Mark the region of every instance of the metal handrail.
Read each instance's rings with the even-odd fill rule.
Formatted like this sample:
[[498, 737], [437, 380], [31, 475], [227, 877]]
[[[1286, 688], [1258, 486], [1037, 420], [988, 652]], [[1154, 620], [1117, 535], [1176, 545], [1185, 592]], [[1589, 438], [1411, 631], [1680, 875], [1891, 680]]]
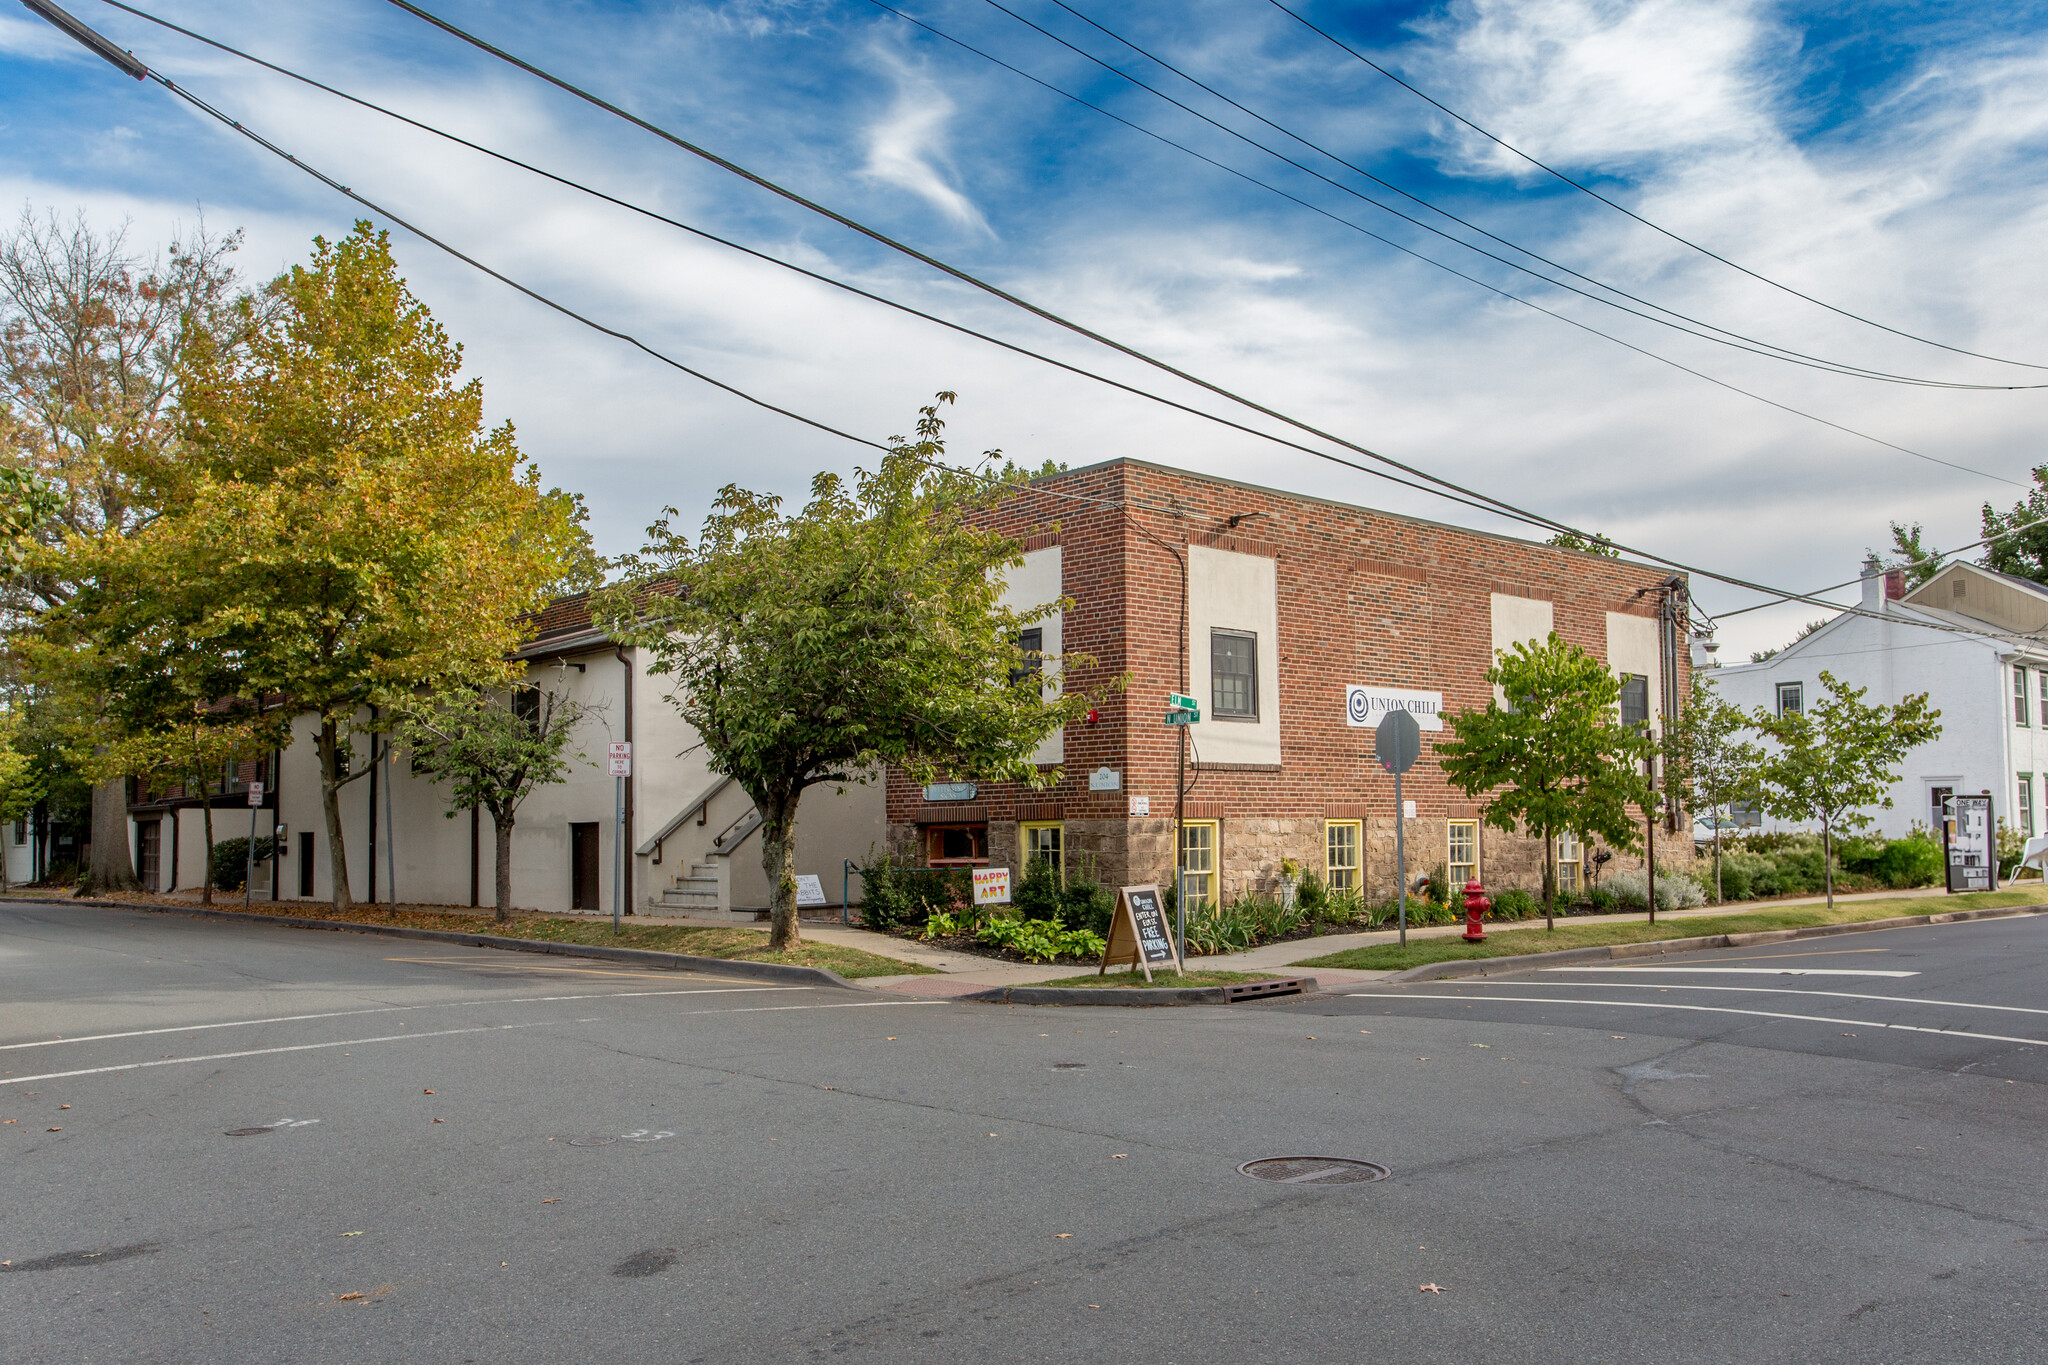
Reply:
[[684, 804], [674, 818], [636, 849], [636, 856], [649, 856], [671, 835], [733, 782], [731, 776], [720, 776], [713, 781], [711, 785]]

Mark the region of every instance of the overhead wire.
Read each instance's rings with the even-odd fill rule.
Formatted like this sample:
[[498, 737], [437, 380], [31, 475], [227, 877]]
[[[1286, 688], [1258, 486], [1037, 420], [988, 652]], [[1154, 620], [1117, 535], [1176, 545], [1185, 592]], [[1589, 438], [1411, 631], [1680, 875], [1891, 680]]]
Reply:
[[1267, 0], [1270, 4], [1319, 36], [1446, 115], [1562, 183], [1589, 196], [1668, 239], [1766, 285], [1835, 314], [1919, 344], [1960, 355], [2021, 368], [2048, 370], [2048, 364], [2018, 361], [1954, 346], [1898, 328], [1826, 302], [1742, 265], [1647, 218], [1514, 146], [1362, 53], [1280, 0]]
[[[657, 360], [756, 406], [841, 438], [888, 454], [894, 447], [864, 438], [756, 396], [661, 353], [629, 334], [598, 322], [501, 273], [420, 228], [321, 171], [175, 83], [74, 20], [72, 24], [91, 36], [89, 41], [70, 26], [59, 24], [91, 49], [141, 79], [152, 80], [199, 111], [318, 180], [336, 192], [382, 216], [440, 250], [556, 312], [598, 332], [633, 346]], [[1467, 494], [1528, 521], [1588, 540], [1596, 538], [1565, 524], [1513, 506], [1491, 496], [1462, 488], [1452, 482], [1336, 438], [1324, 437], [1421, 478], [1436, 486], [1426, 491], [1440, 494], [1440, 489]], [[1713, 570], [1696, 567], [1602, 537], [1605, 543], [1647, 561], [1751, 591], [1841, 609], [1836, 605]], [[1271, 412], [1199, 378], [1190, 377], [1190, 381], [1320, 436], [1325, 434], [1282, 414]], [[1321, 458], [1369, 474], [1384, 476], [1380, 472], [1326, 452], [1318, 452]], [[1178, 374], [1165, 364], [1105, 338], [1104, 343]], [[935, 263], [991, 292], [1001, 293], [994, 286], [983, 284], [949, 266]], [[860, 231], [884, 241], [890, 240], [863, 226]], [[776, 188], [782, 196], [801, 199], [792, 192]], [[1985, 635], [1984, 631], [1967, 631], [1951, 627], [1959, 633]], [[1019, 305], [1037, 313], [1042, 311], [1020, 300]], [[681, 143], [673, 135], [662, 132], [664, 139]], [[401, 0], [391, 0], [407, 9], [415, 8]], [[817, 211], [838, 218], [833, 212], [820, 207]], [[1061, 321], [1063, 325], [1080, 331], [1078, 325]], [[637, 123], [642, 122], [620, 111], [620, 115]], [[553, 77], [546, 77], [553, 83], [566, 85]], [[742, 170], [748, 179], [761, 179]], [[712, 154], [699, 150], [697, 154], [708, 157]], [[448, 27], [440, 20], [433, 21], [439, 26]], [[899, 250], [911, 252], [911, 248], [899, 246]], [[585, 95], [595, 103], [597, 97]]]
[[[1316, 449], [1030, 349], [718, 235], [454, 134], [174, 23], [119, 0], [104, 0], [108, 5], [193, 40], [402, 123], [579, 192], [820, 283], [1064, 371], [1243, 434], [1313, 456], [1322, 455]], [[1444, 494], [1417, 483], [1371, 470], [1400, 486], [1439, 497]], [[1492, 515], [1507, 515], [1494, 508], [1466, 499], [1451, 499]], [[380, 209], [411, 232], [418, 230]]]
[[[1044, 320], [1260, 414], [1443, 489], [1480, 500], [1494, 508], [1557, 531], [1591, 540], [1594, 535], [1388, 456], [1275, 409], [1048, 310], [822, 204], [662, 128], [405, 0], [388, 1], [452, 36], [743, 179], [921, 263]], [[1606, 537], [1598, 537], [1618, 549], [1654, 563], [1768, 595], [1784, 591], [1714, 570], [1701, 568]], [[1327, 452], [1318, 452], [1318, 458], [1361, 472], [1375, 472], [1353, 460]]]
[[[485, 146], [250, 53], [119, 0], [103, 0], [107, 5], [257, 66], [550, 181], [807, 278], [1095, 382], [1199, 418], [1309, 455], [1320, 454], [1314, 449], [1041, 353], [756, 249]], [[1652, 352], [1422, 256], [1401, 245], [1367, 233], [1401, 251], [1437, 265], [1485, 289], [1658, 362], [1764, 404], [1923, 461], [2020, 487], [2025, 486], [1999, 475], [1899, 445], [1765, 397]]]
[[[2048, 388], [2048, 384], [1992, 385], [1902, 375], [1815, 356], [1709, 323], [1601, 281], [1487, 230], [1384, 179], [1267, 118], [1059, 0], [1051, 2], [1132, 51], [1293, 140], [1370, 181], [1508, 249], [1609, 293], [1690, 325], [1684, 325], [1612, 301], [1473, 244], [1348, 186], [1208, 115], [1066, 39], [996, 0], [984, 0], [985, 4], [1119, 78], [1230, 136], [1332, 187], [1447, 242], [1603, 306], [1694, 337], [1762, 357], [1851, 377], [1908, 386], [1963, 390], [2022, 391]], [[869, 0], [870, 4], [908, 18], [881, 0]], [[940, 30], [917, 20], [935, 34]]]

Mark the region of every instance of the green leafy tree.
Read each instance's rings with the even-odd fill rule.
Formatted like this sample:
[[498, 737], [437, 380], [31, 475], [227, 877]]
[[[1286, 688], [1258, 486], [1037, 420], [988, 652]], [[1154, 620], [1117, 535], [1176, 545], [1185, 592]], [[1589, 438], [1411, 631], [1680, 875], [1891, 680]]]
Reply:
[[146, 567], [150, 610], [182, 624], [189, 646], [224, 664], [222, 695], [281, 694], [318, 717], [319, 774], [335, 905], [351, 905], [339, 801], [341, 789], [370, 770], [353, 762], [349, 739], [427, 691], [506, 684], [526, 615], [593, 572], [580, 499], [542, 487], [507, 426], [485, 430], [480, 381], [457, 383], [462, 354], [400, 277], [385, 235], [360, 222], [342, 242], [316, 239], [312, 259], [271, 284], [275, 305], [243, 347], [193, 346], [183, 367], [179, 457], [156, 468], [150, 490], [162, 514], [120, 540], [119, 550]]
[[[19, 712], [12, 705], [0, 710], [0, 824], [26, 819], [44, 793], [45, 784], [32, 755], [22, 745], [22, 724]], [[7, 873], [4, 855], [0, 855], [0, 888], [7, 886]]]
[[1502, 693], [1482, 710], [1467, 710], [1451, 716], [1452, 739], [1438, 743], [1434, 749], [1450, 785], [1484, 801], [1485, 823], [1509, 832], [1522, 831], [1540, 836], [1544, 843], [1543, 890], [1547, 927], [1554, 929], [1557, 835], [1568, 832], [1586, 840], [1596, 834], [1618, 849], [1634, 848], [1638, 832], [1629, 807], [1652, 801], [1642, 771], [1651, 740], [1619, 722], [1620, 679], [1590, 653], [1553, 633], [1541, 644], [1522, 642], [1500, 652], [1486, 676]]
[[1774, 745], [1757, 770], [1764, 808], [1779, 819], [1821, 822], [1828, 905], [1832, 907], [1833, 832], [1838, 829], [1860, 829], [1871, 823], [1867, 810], [1891, 808], [1890, 791], [1906, 752], [1939, 736], [1939, 711], [1929, 708], [1927, 693], [1907, 695], [1896, 706], [1864, 704], [1867, 688], [1853, 688], [1823, 669], [1818, 675], [1828, 695], [1802, 711], [1775, 715], [1760, 706], [1753, 714], [1752, 725]]
[[1559, 532], [1545, 543], [1552, 546], [1613, 559], [1620, 559], [1620, 550], [1603, 536], [1596, 534], [1589, 538], [1570, 532]]
[[1921, 524], [1916, 522], [1909, 527], [1899, 522], [1891, 522], [1889, 527], [1893, 550], [1884, 560], [1886, 569], [1903, 569], [1908, 590], [1918, 587], [1932, 579], [1942, 566], [1943, 556], [1939, 551], [1922, 544], [1923, 530]]
[[695, 730], [714, 771], [733, 777], [761, 814], [762, 864], [773, 895], [771, 945], [780, 950], [797, 945], [794, 848], [798, 802], [809, 787], [863, 780], [887, 763], [907, 768], [922, 782], [941, 776], [1047, 784], [1031, 753], [1051, 732], [1085, 714], [1089, 700], [1076, 689], [1041, 688], [1055, 670], [1092, 665], [1084, 655], [1049, 656], [1039, 669], [1021, 666], [1018, 633], [1069, 605], [1060, 601], [1022, 612], [1001, 606], [1002, 572], [1023, 562], [1020, 543], [977, 525], [975, 518], [1015, 485], [944, 466], [940, 397], [921, 412], [915, 443], [896, 439], [875, 470], [847, 479], [820, 473], [800, 515], [784, 515], [778, 498], [726, 486], [693, 543], [662, 520], [650, 528], [648, 546], [628, 561], [632, 582], [611, 592], [599, 615], [618, 636], [647, 648], [673, 685], [667, 699]]
[[1688, 701], [1664, 732], [1661, 741], [1666, 785], [1679, 794], [1684, 809], [1712, 820], [1716, 901], [1721, 899], [1721, 829], [1724, 816], [1731, 804], [1751, 800], [1756, 796], [1758, 767], [1764, 757], [1761, 747], [1740, 737], [1750, 730], [1749, 717], [1739, 707], [1720, 697], [1710, 676], [1703, 671], [1693, 673]]
[[1989, 569], [2048, 584], [2048, 524], [2036, 524], [2048, 519], [2048, 464], [2032, 470], [2034, 484], [2025, 498], [2003, 514], [1996, 512], [1988, 502], [1981, 506], [1982, 535], [1987, 541], [1981, 561]]
[[419, 772], [447, 785], [448, 818], [480, 805], [494, 821], [496, 920], [511, 920], [511, 841], [519, 806], [537, 787], [562, 782], [581, 753], [569, 754], [574, 732], [591, 709], [552, 690], [521, 684], [505, 691], [471, 690], [408, 711], [395, 734], [397, 741], [411, 748]]
[[[4, 535], [17, 569], [0, 588], [0, 609], [13, 625], [71, 598], [80, 586], [60, 557], [26, 562], [26, 540], [50, 549], [70, 537], [118, 536], [145, 522], [160, 509], [147, 489], [149, 469], [172, 456], [183, 366], [197, 344], [233, 351], [263, 310], [240, 290], [230, 261], [240, 234], [215, 235], [201, 226], [162, 256], [149, 258], [129, 247], [124, 230], [97, 233], [81, 215], [69, 223], [25, 209], [16, 226], [0, 236], [0, 459], [8, 472]], [[115, 777], [92, 791], [91, 860], [81, 879], [81, 887], [124, 891], [137, 885], [129, 851], [125, 782]]]

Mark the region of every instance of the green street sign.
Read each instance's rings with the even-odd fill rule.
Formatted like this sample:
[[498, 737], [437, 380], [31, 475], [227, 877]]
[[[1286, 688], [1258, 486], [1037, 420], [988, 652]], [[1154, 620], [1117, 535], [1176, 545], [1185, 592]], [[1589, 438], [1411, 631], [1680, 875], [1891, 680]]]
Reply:
[[1199, 708], [1196, 700], [1189, 696], [1170, 692], [1167, 697], [1167, 704], [1169, 708], [1198, 712]]
[[1166, 712], [1165, 723], [1170, 726], [1177, 725], [1186, 725], [1198, 722], [1200, 718], [1198, 710], [1177, 709]]

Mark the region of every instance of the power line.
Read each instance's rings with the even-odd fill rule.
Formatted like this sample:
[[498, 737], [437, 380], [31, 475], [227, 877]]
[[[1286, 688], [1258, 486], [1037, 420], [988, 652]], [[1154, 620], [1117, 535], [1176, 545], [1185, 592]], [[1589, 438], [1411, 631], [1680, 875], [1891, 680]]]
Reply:
[[[815, 281], [1100, 384], [1235, 431], [1319, 458], [1322, 451], [1146, 390], [960, 324], [720, 236], [474, 142], [183, 27], [118, 0], [104, 0], [109, 5], [171, 31], [374, 112], [574, 190]], [[1552, 530], [1548, 523], [1538, 523], [1380, 471], [1368, 470], [1371, 475], [1419, 492], [1442, 497], [1480, 511]], [[435, 240], [382, 208], [376, 210], [430, 242]]]
[[[1588, 533], [1387, 456], [1260, 403], [1061, 316], [818, 203], [664, 129], [479, 38], [405, 0], [389, 1], [445, 32], [768, 191], [1035, 316], [1275, 420], [1451, 492], [1481, 500], [1493, 508], [1553, 530], [1593, 540]], [[1650, 562], [1762, 593], [1802, 597], [1716, 571], [1703, 569], [1607, 538], [1614, 547]], [[1317, 457], [1362, 472], [1374, 472], [1350, 459], [1320, 451]]]
[[[1314, 449], [1108, 377], [974, 329], [744, 245], [511, 156], [327, 84], [117, 0], [103, 0], [110, 6], [203, 44], [412, 127], [608, 203], [813, 280], [1017, 354], [1175, 410], [1306, 454], [1321, 455]], [[1399, 250], [1435, 265], [1496, 294], [1651, 359], [1766, 405], [1928, 462], [2020, 487], [2025, 486], [1996, 474], [1920, 452], [1847, 427], [1731, 384], [1546, 308], [1371, 233], [1367, 233]], [[1419, 487], [1395, 478], [1403, 487]], [[1486, 512], [1496, 510], [1465, 502]]]
[[1748, 268], [1650, 220], [1523, 151], [1457, 112], [1306, 18], [1279, 0], [1268, 0], [1276, 8], [1376, 72], [1399, 85], [1448, 116], [1536, 168], [1665, 237], [1757, 281], [1833, 313], [1902, 338], [1956, 354], [2012, 366], [2040, 370], [2048, 369], [2048, 365], [2006, 359], [1939, 342], [1877, 321], [1826, 302]]
[[[1592, 302], [1696, 338], [1779, 361], [1852, 377], [1915, 387], [2007, 391], [2040, 389], [2048, 385], [1989, 385], [1902, 375], [1827, 359], [1736, 332], [1664, 306], [1590, 276], [1500, 236], [1407, 191], [1269, 119], [1059, 0], [1051, 2], [1120, 44], [1305, 147], [1433, 213], [1546, 266], [1621, 298], [1690, 325], [1684, 326], [1582, 289], [1461, 239], [1335, 179], [1223, 123], [1099, 57], [995, 0], [984, 0], [991, 7], [1095, 65], [1235, 139], [1433, 236]], [[878, 7], [908, 18], [881, 0], [869, 0]], [[912, 21], [941, 36], [949, 36], [920, 21]]]
[[[130, 54], [120, 50], [46, 0], [24, 0], [31, 9], [49, 19], [52, 10], [70, 23], [51, 20], [91, 49], [137, 79], [154, 80], [172, 93], [230, 129], [241, 134], [273, 154], [313, 176], [335, 191], [383, 216], [437, 248], [551, 309], [601, 333], [626, 342], [665, 364], [710, 384], [747, 402], [825, 432], [886, 453], [894, 448], [852, 434], [754, 396], [734, 386], [712, 378], [657, 351], [627, 333], [603, 325], [494, 270], [396, 215], [311, 166], [146, 66]], [[1463, 488], [1451, 482], [1333, 437], [1329, 438], [1374, 459], [1403, 470], [1451, 492], [1482, 500], [1517, 517], [1586, 539], [1595, 537], [1564, 524], [1518, 508], [1487, 495]], [[1790, 600], [1811, 601], [1815, 604], [1841, 610], [1836, 604], [1824, 602], [1711, 570], [1699, 568], [1607, 539], [1606, 543], [1646, 560], [1684, 572], [1760, 593], [1777, 595]], [[1369, 474], [1387, 477], [1379, 472], [1326, 452], [1318, 452], [1320, 458]], [[1204, 381], [1190, 378], [1195, 382], [1251, 406], [1257, 406]], [[1297, 426], [1303, 425], [1294, 419], [1260, 408], [1264, 412]], [[1156, 366], [1170, 368], [1135, 351], [1128, 352]], [[1984, 631], [1968, 631], [1951, 627], [1959, 633], [1985, 635]], [[862, 227], [861, 231], [887, 241], [873, 230]], [[1857, 614], [1879, 615], [1856, 608], [1848, 608]], [[777, 188], [777, 193], [796, 199], [793, 193]], [[680, 139], [664, 132], [660, 136], [680, 143]], [[974, 281], [981, 288], [995, 292], [994, 287]], [[1120, 343], [1104, 340], [1106, 344], [1125, 350]], [[1062, 325], [1075, 329], [1078, 325], [1062, 321]], [[1033, 306], [1019, 301], [1019, 305], [1037, 311]], [[403, 0], [392, 0], [410, 10]], [[751, 179], [759, 179], [748, 172], [741, 172]], [[620, 110], [620, 117], [634, 118]], [[565, 84], [550, 76], [551, 83]], [[437, 26], [448, 27], [435, 19]], [[911, 248], [898, 246], [907, 253]], [[1313, 428], [1303, 428], [1319, 435]], [[701, 150], [698, 155], [711, 156]], [[597, 97], [585, 95], [594, 102]], [[955, 272], [952, 267], [940, 267]]]
[[[1930, 556], [1936, 564], [1952, 559], [1970, 550], [1981, 548], [2031, 529], [2048, 524], [2048, 517], [2040, 517], [2021, 523], [1997, 534]], [[1721, 613], [1712, 619], [1717, 620], [1778, 605], [1789, 599], [1781, 598]], [[1859, 584], [1863, 579], [1857, 578], [1816, 590], [1815, 594], [1835, 591]]]

